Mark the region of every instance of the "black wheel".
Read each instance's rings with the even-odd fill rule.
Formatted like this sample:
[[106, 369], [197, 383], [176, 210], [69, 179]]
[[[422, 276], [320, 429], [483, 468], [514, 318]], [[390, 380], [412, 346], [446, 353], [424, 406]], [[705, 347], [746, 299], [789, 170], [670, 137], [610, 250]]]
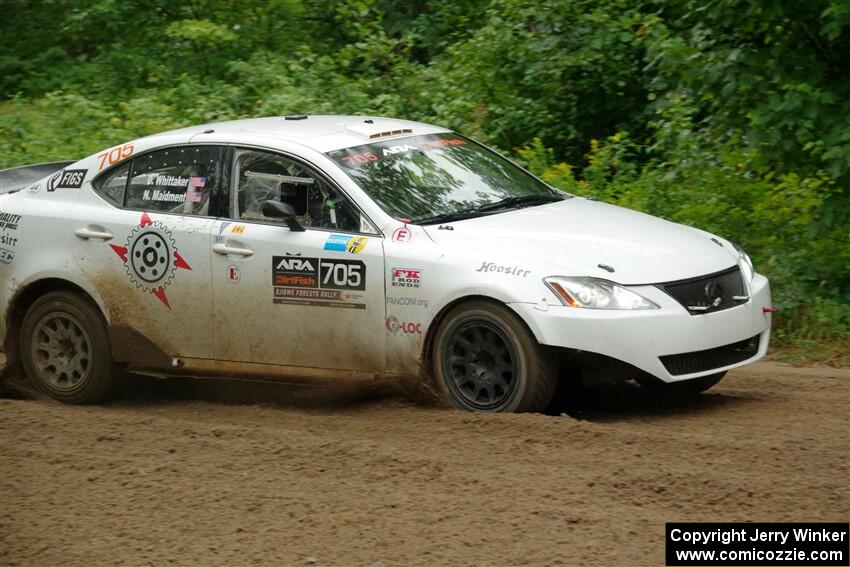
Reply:
[[642, 387], [673, 395], [682, 395], [697, 394], [706, 391], [718, 383], [726, 375], [726, 371], [693, 379], [670, 383], [664, 383], [659, 380], [645, 381], [639, 381]]
[[499, 305], [484, 301], [475, 301], [461, 305], [450, 312], [437, 329], [432, 353], [436, 384], [445, 399], [459, 409], [484, 412], [507, 412], [544, 411], [553, 396], [557, 382], [557, 360], [540, 345], [517, 316]]
[[68, 403], [81, 404], [97, 403], [107, 398], [115, 384], [109, 341], [104, 320], [95, 306], [73, 293], [59, 291], [46, 294], [34, 302], [25, 315], [21, 329], [20, 344], [21, 362], [25, 372], [36, 388], [54, 399]]

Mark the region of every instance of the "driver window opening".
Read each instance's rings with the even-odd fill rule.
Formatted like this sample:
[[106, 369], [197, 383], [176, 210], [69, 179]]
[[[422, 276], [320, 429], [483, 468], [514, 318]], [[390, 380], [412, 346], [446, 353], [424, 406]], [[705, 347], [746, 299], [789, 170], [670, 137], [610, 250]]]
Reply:
[[244, 220], [282, 223], [281, 219], [272, 219], [263, 214], [263, 204], [267, 201], [278, 201], [292, 207], [300, 224], [306, 228], [318, 228], [354, 232], [375, 232], [372, 227], [355, 207], [331, 185], [306, 167], [292, 160], [272, 153], [249, 150], [236, 150], [233, 175], [236, 189], [232, 194], [232, 204], [233, 218]]

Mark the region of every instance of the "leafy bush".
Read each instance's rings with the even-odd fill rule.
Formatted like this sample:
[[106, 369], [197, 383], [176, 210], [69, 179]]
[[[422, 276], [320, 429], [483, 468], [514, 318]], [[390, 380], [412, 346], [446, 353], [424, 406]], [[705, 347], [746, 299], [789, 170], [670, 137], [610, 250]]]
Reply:
[[0, 167], [79, 157], [130, 139], [176, 127], [234, 118], [297, 113], [363, 113], [437, 122], [510, 151], [553, 185], [712, 231], [736, 241], [751, 253], [759, 269], [770, 276], [778, 307], [775, 343], [798, 356], [847, 363], [850, 334], [850, 10], [844, 0], [750, 2], [743, 0], [634, 0], [458, 0], [451, 2], [372, 0], [196, 0], [190, 3], [152, 3], [141, 0], [9, 0], [0, 21]]

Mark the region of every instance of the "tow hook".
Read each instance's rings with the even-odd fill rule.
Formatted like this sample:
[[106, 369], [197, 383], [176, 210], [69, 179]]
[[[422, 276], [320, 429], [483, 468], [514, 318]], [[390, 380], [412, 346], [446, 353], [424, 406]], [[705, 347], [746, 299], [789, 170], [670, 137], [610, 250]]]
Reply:
[[763, 307], [763, 313], [767, 314], [768, 313], [774, 313], [779, 311], [779, 309], [774, 307]]

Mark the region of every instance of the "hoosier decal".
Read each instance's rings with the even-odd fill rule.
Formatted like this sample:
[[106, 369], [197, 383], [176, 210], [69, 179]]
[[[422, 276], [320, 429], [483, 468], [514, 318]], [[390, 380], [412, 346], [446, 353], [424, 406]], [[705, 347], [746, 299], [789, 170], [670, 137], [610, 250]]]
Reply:
[[508, 275], [523, 277], [527, 277], [531, 270], [526, 270], [519, 266], [506, 266], [497, 264], [493, 262], [482, 262], [481, 267], [476, 270], [477, 272], [498, 273]]
[[272, 261], [272, 282], [274, 293], [273, 299], [274, 303], [363, 309], [367, 307], [362, 301], [364, 295], [350, 292], [365, 291], [366, 265], [360, 260], [342, 260], [294, 256], [273, 256]]

